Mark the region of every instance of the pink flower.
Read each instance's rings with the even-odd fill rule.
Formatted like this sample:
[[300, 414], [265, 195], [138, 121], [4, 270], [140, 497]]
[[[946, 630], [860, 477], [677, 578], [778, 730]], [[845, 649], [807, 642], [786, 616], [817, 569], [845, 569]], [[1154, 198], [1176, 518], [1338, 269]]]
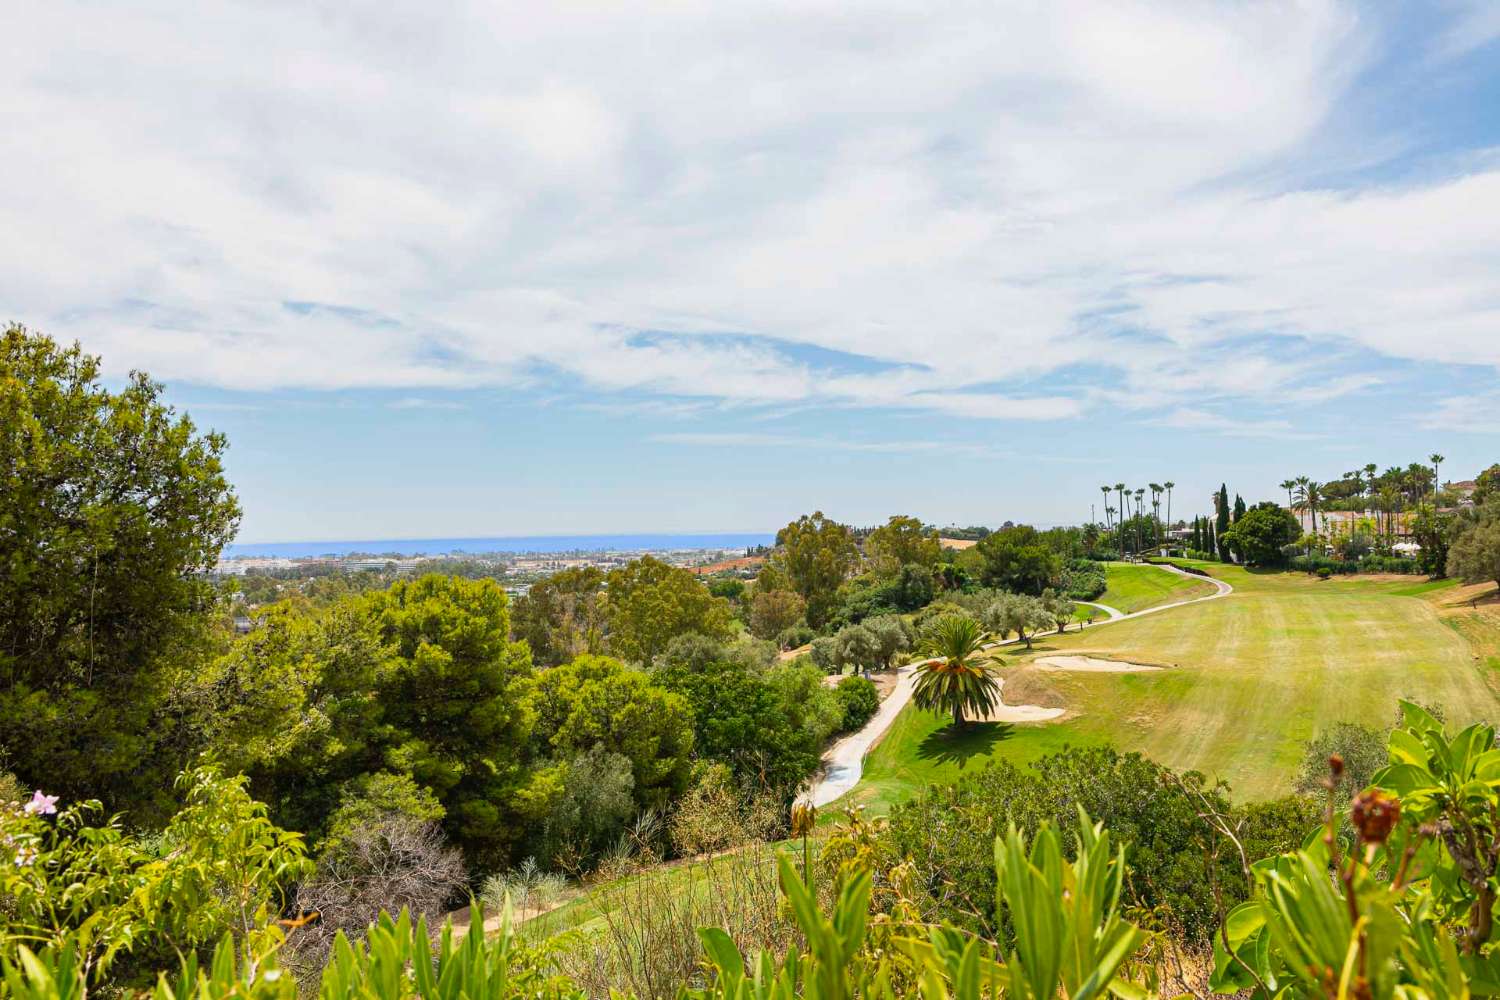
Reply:
[[25, 813], [40, 815], [48, 815], [57, 813], [56, 805], [59, 796], [50, 796], [45, 794], [40, 790], [36, 790], [31, 800], [25, 804], [24, 809]]

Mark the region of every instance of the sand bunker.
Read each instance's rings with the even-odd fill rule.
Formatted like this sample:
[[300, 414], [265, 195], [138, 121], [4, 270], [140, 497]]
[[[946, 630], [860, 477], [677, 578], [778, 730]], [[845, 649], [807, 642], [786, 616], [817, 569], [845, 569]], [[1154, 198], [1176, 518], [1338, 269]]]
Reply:
[[[1051, 708], [1035, 705], [1006, 705], [1002, 698], [992, 711], [982, 716], [976, 717], [974, 721], [983, 722], [1011, 723], [1047, 721], [1062, 716], [1066, 710], [1062, 708]], [[1003, 680], [1001, 684], [1003, 690]]]
[[1055, 655], [1038, 658], [1032, 665], [1039, 669], [1046, 670], [1120, 673], [1158, 671], [1160, 667], [1123, 661], [1110, 660], [1078, 655]]

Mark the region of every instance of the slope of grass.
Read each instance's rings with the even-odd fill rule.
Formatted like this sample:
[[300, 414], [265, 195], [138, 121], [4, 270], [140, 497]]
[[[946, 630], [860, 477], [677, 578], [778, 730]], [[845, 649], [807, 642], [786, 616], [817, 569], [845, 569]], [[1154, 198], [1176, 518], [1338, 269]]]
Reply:
[[1128, 614], [1155, 606], [1203, 597], [1215, 592], [1214, 586], [1206, 581], [1195, 580], [1146, 564], [1133, 564], [1120, 562], [1106, 564], [1107, 590], [1096, 601]]
[[[1305, 741], [1335, 721], [1352, 721], [1378, 727], [1390, 725], [1398, 697], [1413, 697], [1443, 706], [1451, 723], [1500, 718], [1500, 675], [1494, 666], [1500, 646], [1500, 608], [1455, 616], [1439, 607], [1449, 584], [1427, 585], [1408, 578], [1345, 578], [1323, 581], [1301, 574], [1265, 573], [1208, 563], [1203, 568], [1237, 588], [1230, 596], [1081, 632], [1041, 637], [1034, 651], [1005, 651], [1005, 701], [1067, 707], [1069, 713], [1056, 723], [1021, 725], [987, 733], [952, 734], [942, 719], [908, 708], [867, 760], [866, 779], [847, 798], [884, 808], [932, 782], [949, 781], [993, 758], [1027, 762], [1067, 744], [1111, 743], [1125, 750], [1138, 750], [1165, 764], [1229, 780], [1237, 798], [1271, 798], [1287, 792]], [[1168, 666], [1159, 672], [1119, 674], [1040, 671], [1028, 665], [1047, 652], [1083, 653]]]

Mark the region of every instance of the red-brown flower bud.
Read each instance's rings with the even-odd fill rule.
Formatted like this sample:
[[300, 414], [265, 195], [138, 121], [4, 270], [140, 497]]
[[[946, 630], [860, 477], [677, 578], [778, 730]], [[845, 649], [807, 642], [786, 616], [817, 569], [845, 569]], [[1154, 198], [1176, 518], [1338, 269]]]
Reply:
[[1362, 792], [1353, 799], [1351, 810], [1351, 821], [1363, 840], [1368, 843], [1382, 843], [1386, 841], [1399, 818], [1400, 810], [1399, 800], [1378, 789], [1371, 788]]

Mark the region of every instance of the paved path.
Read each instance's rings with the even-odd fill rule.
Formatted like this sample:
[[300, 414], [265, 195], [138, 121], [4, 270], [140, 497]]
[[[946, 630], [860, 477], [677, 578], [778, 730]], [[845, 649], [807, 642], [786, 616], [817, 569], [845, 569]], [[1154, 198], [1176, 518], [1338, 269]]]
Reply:
[[[822, 768], [814, 783], [799, 796], [799, 800], [820, 807], [829, 804], [853, 789], [862, 776], [863, 759], [889, 728], [912, 697], [917, 663], [899, 669], [897, 684], [865, 727], [833, 744], [823, 755]], [[1090, 602], [1078, 602], [1101, 608], [1111, 615], [1106, 621], [1093, 623], [1093, 627], [1136, 618], [1192, 604], [1224, 597], [1233, 592], [1231, 585], [1215, 578], [1187, 573], [1173, 566], [1150, 564], [1192, 580], [1210, 582], [1218, 588], [1214, 594], [1154, 607], [1125, 615], [1116, 609]], [[1020, 639], [1008, 639], [985, 645], [985, 649], [1017, 643]]]
[[1109, 620], [1111, 620], [1125, 617], [1125, 613], [1118, 610], [1110, 606], [1095, 602], [1085, 601], [1075, 601], [1074, 603], [1096, 608], [1100, 609], [1106, 612]]

